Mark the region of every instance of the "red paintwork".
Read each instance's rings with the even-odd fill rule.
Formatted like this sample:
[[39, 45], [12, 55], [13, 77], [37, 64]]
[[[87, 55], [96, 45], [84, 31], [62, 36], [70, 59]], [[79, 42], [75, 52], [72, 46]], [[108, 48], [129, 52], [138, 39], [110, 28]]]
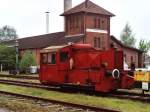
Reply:
[[[105, 92], [109, 92], [115, 90], [119, 88], [127, 88], [131, 86], [134, 82], [132, 77], [128, 76], [123, 70], [123, 52], [121, 51], [117, 51], [117, 50], [113, 48], [106, 51], [95, 50], [94, 48], [89, 45], [83, 44], [72, 44], [57, 50], [55, 53], [56, 55], [56, 63], [54, 64], [46, 64], [48, 63], [43, 64], [42, 61], [44, 59], [41, 59], [40, 70], [40, 80], [42, 83], [49, 84], [57, 84], [62, 85], [60, 84], [76, 85], [87, 86], [91, 86], [95, 88], [95, 91]], [[68, 52], [68, 58], [63, 62], [60, 61], [60, 52]], [[118, 69], [120, 72], [120, 77], [116, 79], [110, 74], [114, 69]], [[70, 67], [70, 59], [73, 59], [73, 67], [71, 70]], [[41, 53], [41, 58], [43, 54], [44, 53]], [[109, 70], [109, 73], [105, 73], [108, 72]], [[51, 52], [54, 53], [54, 52], [55, 51]]]

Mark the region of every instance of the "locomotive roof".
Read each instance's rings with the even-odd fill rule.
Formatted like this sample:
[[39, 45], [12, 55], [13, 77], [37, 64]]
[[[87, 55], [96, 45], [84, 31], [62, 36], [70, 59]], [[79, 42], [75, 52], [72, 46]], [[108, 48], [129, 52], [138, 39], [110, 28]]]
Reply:
[[58, 46], [50, 46], [41, 50], [41, 53], [54, 52], [58, 51], [58, 50], [66, 47], [70, 47], [69, 46], [73, 48], [73, 49], [80, 50], [97, 50], [94, 48], [89, 44], [83, 44], [85, 45], [81, 44], [75, 44], [71, 43], [73, 44], [69, 44]]
[[45, 48], [42, 50], [41, 49], [41, 53], [51, 52], [55, 52], [62, 48], [66, 47], [68, 45], [63, 45], [61, 46], [52, 46]]

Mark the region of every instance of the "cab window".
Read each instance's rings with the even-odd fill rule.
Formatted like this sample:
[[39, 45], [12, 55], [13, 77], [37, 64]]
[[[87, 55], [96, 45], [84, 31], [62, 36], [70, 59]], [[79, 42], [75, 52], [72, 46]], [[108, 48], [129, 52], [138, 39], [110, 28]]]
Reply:
[[68, 59], [68, 52], [60, 52], [60, 61], [63, 62], [67, 61]]
[[48, 64], [56, 64], [56, 54], [54, 53], [48, 53], [48, 62], [47, 60]]
[[47, 54], [45, 53], [46, 54], [42, 54], [42, 63], [45, 64], [47, 63]]

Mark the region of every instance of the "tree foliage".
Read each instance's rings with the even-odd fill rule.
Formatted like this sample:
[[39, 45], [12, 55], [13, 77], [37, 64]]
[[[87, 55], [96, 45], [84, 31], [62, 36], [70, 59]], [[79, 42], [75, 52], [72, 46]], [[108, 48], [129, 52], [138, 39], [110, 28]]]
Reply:
[[15, 48], [9, 47], [8, 47], [5, 45], [0, 45], [0, 62], [3, 66], [3, 69], [7, 70], [12, 69], [16, 68], [15, 67], [15, 55], [16, 53]]
[[15, 39], [18, 37], [15, 29], [12, 27], [6, 25], [1, 28], [0, 29], [0, 41], [5, 41]]
[[139, 49], [145, 52], [146, 54], [150, 49], [150, 41], [146, 41], [143, 39], [141, 39], [139, 43]]
[[121, 40], [123, 43], [124, 44], [127, 46], [131, 47], [135, 47], [136, 38], [135, 40], [133, 33], [132, 35], [132, 31], [130, 25], [127, 23], [124, 28], [122, 32], [121, 33], [121, 37], [120, 35]]
[[36, 65], [36, 61], [34, 56], [30, 51], [26, 51], [23, 55], [23, 56], [20, 62], [20, 68], [21, 70], [25, 70], [29, 67], [31, 66], [35, 66]]

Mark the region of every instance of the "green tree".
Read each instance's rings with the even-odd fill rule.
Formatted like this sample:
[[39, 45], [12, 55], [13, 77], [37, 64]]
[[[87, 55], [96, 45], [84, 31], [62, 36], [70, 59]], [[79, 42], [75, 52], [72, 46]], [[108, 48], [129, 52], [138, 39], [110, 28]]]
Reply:
[[120, 35], [121, 41], [122, 41], [124, 45], [131, 47], [135, 47], [136, 38], [135, 40], [133, 33], [132, 35], [132, 31], [130, 25], [127, 23], [124, 28], [122, 32], [121, 33], [121, 37]]
[[143, 39], [141, 39], [139, 43], [139, 49], [145, 52], [146, 54], [150, 49], [150, 41], [146, 41]]
[[7, 70], [12, 69], [16, 68], [15, 67], [15, 52], [16, 54], [15, 49], [16, 48], [8, 47], [5, 45], [0, 45], [0, 64], [4, 65], [3, 66], [3, 69]]
[[24, 71], [22, 72], [26, 71], [27, 68], [31, 66], [35, 66], [36, 65], [36, 61], [34, 56], [30, 51], [26, 51], [23, 55], [23, 56], [20, 62], [20, 67], [21, 71]]
[[15, 29], [12, 27], [6, 25], [1, 28], [0, 29], [0, 41], [4, 41], [16, 39], [18, 37]]
[[145, 68], [145, 63], [146, 55], [150, 48], [150, 41], [146, 41], [143, 39], [141, 39], [139, 43], [139, 49], [143, 51], [143, 58], [144, 66]]

